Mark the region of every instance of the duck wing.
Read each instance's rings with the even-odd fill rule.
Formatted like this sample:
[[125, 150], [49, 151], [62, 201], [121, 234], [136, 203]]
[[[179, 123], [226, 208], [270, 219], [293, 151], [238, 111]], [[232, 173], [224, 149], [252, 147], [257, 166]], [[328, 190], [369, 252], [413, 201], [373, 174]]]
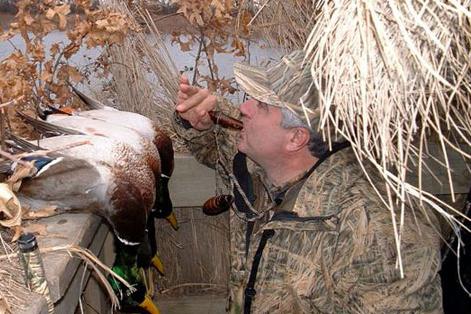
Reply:
[[115, 124], [104, 121], [78, 116], [65, 116], [60, 119], [49, 122], [44, 121], [22, 114], [25, 121], [32, 125], [38, 130], [44, 134], [65, 135], [91, 135], [100, 136], [123, 142], [128, 145], [144, 158], [156, 177], [160, 177], [160, 163], [159, 152], [152, 142], [142, 136], [137, 132], [131, 129]]
[[100, 120], [120, 125], [134, 130], [143, 136], [149, 139], [149, 140], [153, 140], [155, 135], [154, 122], [148, 118], [144, 116], [137, 113], [124, 111], [112, 111], [104, 109], [95, 109], [97, 110], [79, 111], [74, 113], [74, 114], [82, 117], [86, 117], [92, 119]]
[[[0, 168], [0, 172], [7, 174], [14, 184], [20, 188], [19, 195], [22, 199], [22, 202], [27, 204], [32, 210], [47, 206], [55, 206], [64, 210], [74, 209], [93, 210], [97, 208], [100, 199], [104, 199], [104, 193], [94, 193], [93, 188], [104, 183], [96, 183], [101, 181], [102, 177], [97, 169], [91, 164], [85, 160], [69, 156], [53, 153], [46, 155], [43, 148], [12, 134], [7, 134], [8, 138], [7, 144], [14, 147], [18, 152], [28, 152], [28, 154], [22, 157], [21, 161], [29, 163], [29, 167], [25, 167], [18, 163], [10, 160], [2, 162]], [[78, 191], [84, 192], [89, 195], [82, 196]]]
[[108, 166], [111, 170], [114, 180], [126, 180], [137, 186], [141, 193], [145, 207], [150, 209], [154, 203], [155, 197], [155, 181], [154, 174], [141, 155], [140, 155], [128, 145], [120, 141], [99, 136], [83, 135], [66, 135], [62, 136], [46, 138], [39, 141], [39, 146], [52, 150], [60, 150], [61, 154], [85, 160], [97, 167], [104, 165]]
[[38, 150], [42, 150], [42, 148], [37, 145], [37, 142], [29, 141], [17, 136], [11, 132], [5, 131], [5, 134], [7, 139], [6, 143], [9, 147], [11, 149], [15, 151], [15, 153], [19, 152], [23, 153], [24, 152], [34, 152]]
[[106, 193], [107, 177], [110, 177], [110, 171], [104, 167], [98, 167], [85, 160], [69, 156], [63, 156], [59, 162], [53, 164], [33, 177], [23, 180], [19, 193], [31, 205], [33, 204], [32, 200], [36, 200], [35, 204], [41, 204], [37, 201], [43, 201], [55, 206], [64, 210], [78, 210], [99, 211], [103, 206], [109, 202], [109, 198]]
[[[17, 111], [17, 115], [20, 116], [22, 120], [31, 125], [38, 131], [47, 137], [63, 135], [81, 135], [86, 134], [79, 130], [71, 128], [67, 128], [66, 126], [62, 126], [59, 124], [55, 124], [44, 121], [30, 116], [19, 111]], [[61, 119], [57, 119], [60, 121], [63, 117], [65, 119], [70, 117], [66, 115], [60, 115]]]
[[[91, 110], [72, 113], [75, 115], [108, 122], [123, 126], [134, 130], [154, 143], [158, 150], [161, 158], [161, 169], [163, 174], [169, 177], [172, 175], [174, 166], [174, 154], [172, 140], [158, 127], [154, 121], [142, 115], [133, 112], [123, 111], [107, 106], [95, 99], [79, 91], [78, 89], [71, 85], [74, 92]], [[51, 114], [47, 116], [47, 122], [52, 122], [64, 119], [68, 116], [61, 114]]]
[[145, 231], [148, 208], [145, 204], [140, 188], [128, 178], [117, 176], [109, 165], [103, 164], [97, 164], [65, 155], [60, 163], [56, 163], [37, 176], [23, 181], [18, 195], [22, 203], [33, 209], [48, 206], [54, 206], [62, 210], [68, 210], [91, 211], [105, 218], [111, 225], [118, 238], [125, 243], [136, 244], [142, 242], [146, 235]]

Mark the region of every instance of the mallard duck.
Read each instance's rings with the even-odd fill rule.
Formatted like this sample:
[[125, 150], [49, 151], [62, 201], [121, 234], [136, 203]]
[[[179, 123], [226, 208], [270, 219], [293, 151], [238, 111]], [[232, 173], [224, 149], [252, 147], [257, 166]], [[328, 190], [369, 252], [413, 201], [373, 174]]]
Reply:
[[[106, 105], [86, 95], [71, 85], [74, 92], [90, 110], [84, 111], [71, 110], [70, 108], [64, 109], [57, 109], [49, 107], [48, 110], [42, 110], [39, 116], [51, 124], [69, 127], [67, 117], [71, 115], [107, 122], [131, 129], [137, 132], [149, 140], [154, 143], [160, 155], [161, 165], [161, 175], [155, 179], [162, 184], [158, 184], [157, 202], [152, 211], [152, 215], [156, 218], [164, 218], [168, 220], [174, 229], [178, 229], [178, 224], [175, 216], [173, 212], [173, 206], [168, 188], [168, 182], [173, 172], [174, 166], [174, 154], [173, 145], [171, 140], [166, 133], [161, 130], [155, 122], [148, 118], [139, 114], [131, 112], [121, 111]], [[80, 131], [86, 132], [83, 128]], [[64, 118], [65, 121], [61, 122]]]
[[[136, 286], [137, 291], [121, 297], [122, 306], [137, 305], [151, 313], [159, 313], [146, 294], [146, 290], [139, 273], [134, 271], [138, 266], [139, 260], [151, 258], [146, 230], [147, 219], [155, 197], [155, 180], [152, 172], [144, 161], [130, 146], [118, 141], [103, 137], [83, 135], [67, 135], [65, 136], [46, 138], [40, 141], [41, 148], [56, 152], [45, 155], [39, 152], [33, 152], [23, 159], [34, 166], [22, 172], [22, 165], [16, 164], [11, 178], [15, 178], [15, 174], [22, 173], [21, 177], [16, 176], [16, 180], [22, 178], [18, 193], [21, 203], [33, 209], [45, 206], [53, 206], [62, 211], [74, 210], [89, 211], [99, 214], [109, 222], [117, 239], [115, 262], [112, 269], [119, 273], [123, 273], [128, 282]], [[16, 140], [17, 148], [35, 144]], [[115, 285], [116, 291], [121, 287]]]
[[74, 92], [90, 110], [77, 113], [78, 115], [85, 116], [95, 119], [103, 120], [112, 123], [122, 125], [135, 130], [139, 133], [153, 142], [159, 151], [161, 159], [161, 176], [163, 180], [162, 188], [166, 190], [166, 194], [159, 195], [167, 195], [163, 201], [164, 202], [160, 208], [153, 214], [159, 218], [167, 217], [172, 211], [172, 205], [168, 190], [168, 181], [173, 173], [174, 165], [174, 151], [172, 141], [166, 133], [161, 129], [157, 123], [142, 115], [133, 112], [121, 111], [109, 106], [105, 105], [99, 101], [85, 94], [71, 85], [71, 87]]
[[[19, 112], [18, 114], [27, 122], [34, 126], [35, 129], [46, 135], [50, 135], [55, 136], [67, 134], [84, 134], [102, 136], [113, 139], [118, 140], [130, 145], [147, 163], [152, 170], [156, 180], [156, 199], [151, 212], [158, 213], [162, 211], [164, 215], [154, 215], [160, 218], [167, 218], [174, 229], [177, 229], [177, 223], [172, 211], [172, 206], [169, 195], [168, 188], [168, 176], [161, 177], [159, 154], [156, 147], [149, 140], [133, 130], [119, 125], [99, 120], [78, 116], [63, 116], [51, 123], [39, 120]], [[153, 220], [154, 216], [148, 220], [147, 227], [152, 258], [152, 263], [162, 275], [163, 273], [163, 265], [157, 253], [157, 244], [155, 238], [155, 228]]]

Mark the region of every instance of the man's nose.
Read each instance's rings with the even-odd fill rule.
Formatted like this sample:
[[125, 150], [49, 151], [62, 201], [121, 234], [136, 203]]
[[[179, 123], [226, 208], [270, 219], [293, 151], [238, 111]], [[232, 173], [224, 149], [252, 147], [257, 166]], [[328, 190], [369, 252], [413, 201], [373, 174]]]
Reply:
[[243, 116], [250, 117], [253, 115], [253, 111], [256, 101], [252, 99], [250, 99], [241, 104], [239, 109], [241, 112]]

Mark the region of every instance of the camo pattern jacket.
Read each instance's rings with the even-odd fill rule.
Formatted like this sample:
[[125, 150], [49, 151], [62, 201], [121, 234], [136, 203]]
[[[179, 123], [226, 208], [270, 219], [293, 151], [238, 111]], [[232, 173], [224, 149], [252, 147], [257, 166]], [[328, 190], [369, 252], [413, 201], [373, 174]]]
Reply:
[[[247, 216], [237, 208], [232, 209], [230, 215], [230, 247], [231, 261], [229, 313], [244, 313], [244, 293], [263, 230], [274, 229], [274, 235], [268, 240], [261, 257], [254, 288], [256, 292], [251, 305], [251, 313], [442, 313], [442, 297], [440, 279], [438, 273], [440, 266], [440, 238], [430, 226], [434, 224], [433, 217], [416, 210], [405, 215], [400, 247], [403, 270], [403, 278], [398, 267], [398, 257], [391, 215], [366, 179], [350, 148], [346, 148], [332, 155], [320, 164], [304, 182], [292, 182], [283, 187], [274, 187], [269, 184], [261, 168], [247, 160], [256, 198], [252, 208], [258, 213], [250, 239], [246, 240]], [[191, 129], [185, 129], [178, 123], [174, 122], [174, 127], [193, 154], [200, 162], [217, 170], [224, 179], [227, 186], [231, 188], [232, 162], [236, 151], [235, 144], [238, 133], [221, 129], [217, 126], [210, 130], [202, 132]], [[282, 203], [277, 205], [274, 198], [280, 190], [287, 190]], [[221, 106], [234, 115], [234, 108]], [[276, 213], [289, 213], [282, 216]]]

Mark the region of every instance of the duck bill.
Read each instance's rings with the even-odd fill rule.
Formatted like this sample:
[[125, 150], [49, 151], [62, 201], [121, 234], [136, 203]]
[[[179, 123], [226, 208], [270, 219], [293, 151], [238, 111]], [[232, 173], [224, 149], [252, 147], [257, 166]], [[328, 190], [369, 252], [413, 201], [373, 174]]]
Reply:
[[145, 310], [150, 314], [160, 314], [160, 312], [149, 296], [145, 296], [144, 300], [139, 304], [139, 307]]
[[166, 219], [171, 225], [174, 230], [178, 230], [179, 227], [178, 224], [175, 214], [172, 211], [166, 218]]
[[151, 261], [152, 265], [156, 268], [161, 275], [164, 276], [164, 267], [162, 262], [159, 256], [156, 254], [152, 259]]

